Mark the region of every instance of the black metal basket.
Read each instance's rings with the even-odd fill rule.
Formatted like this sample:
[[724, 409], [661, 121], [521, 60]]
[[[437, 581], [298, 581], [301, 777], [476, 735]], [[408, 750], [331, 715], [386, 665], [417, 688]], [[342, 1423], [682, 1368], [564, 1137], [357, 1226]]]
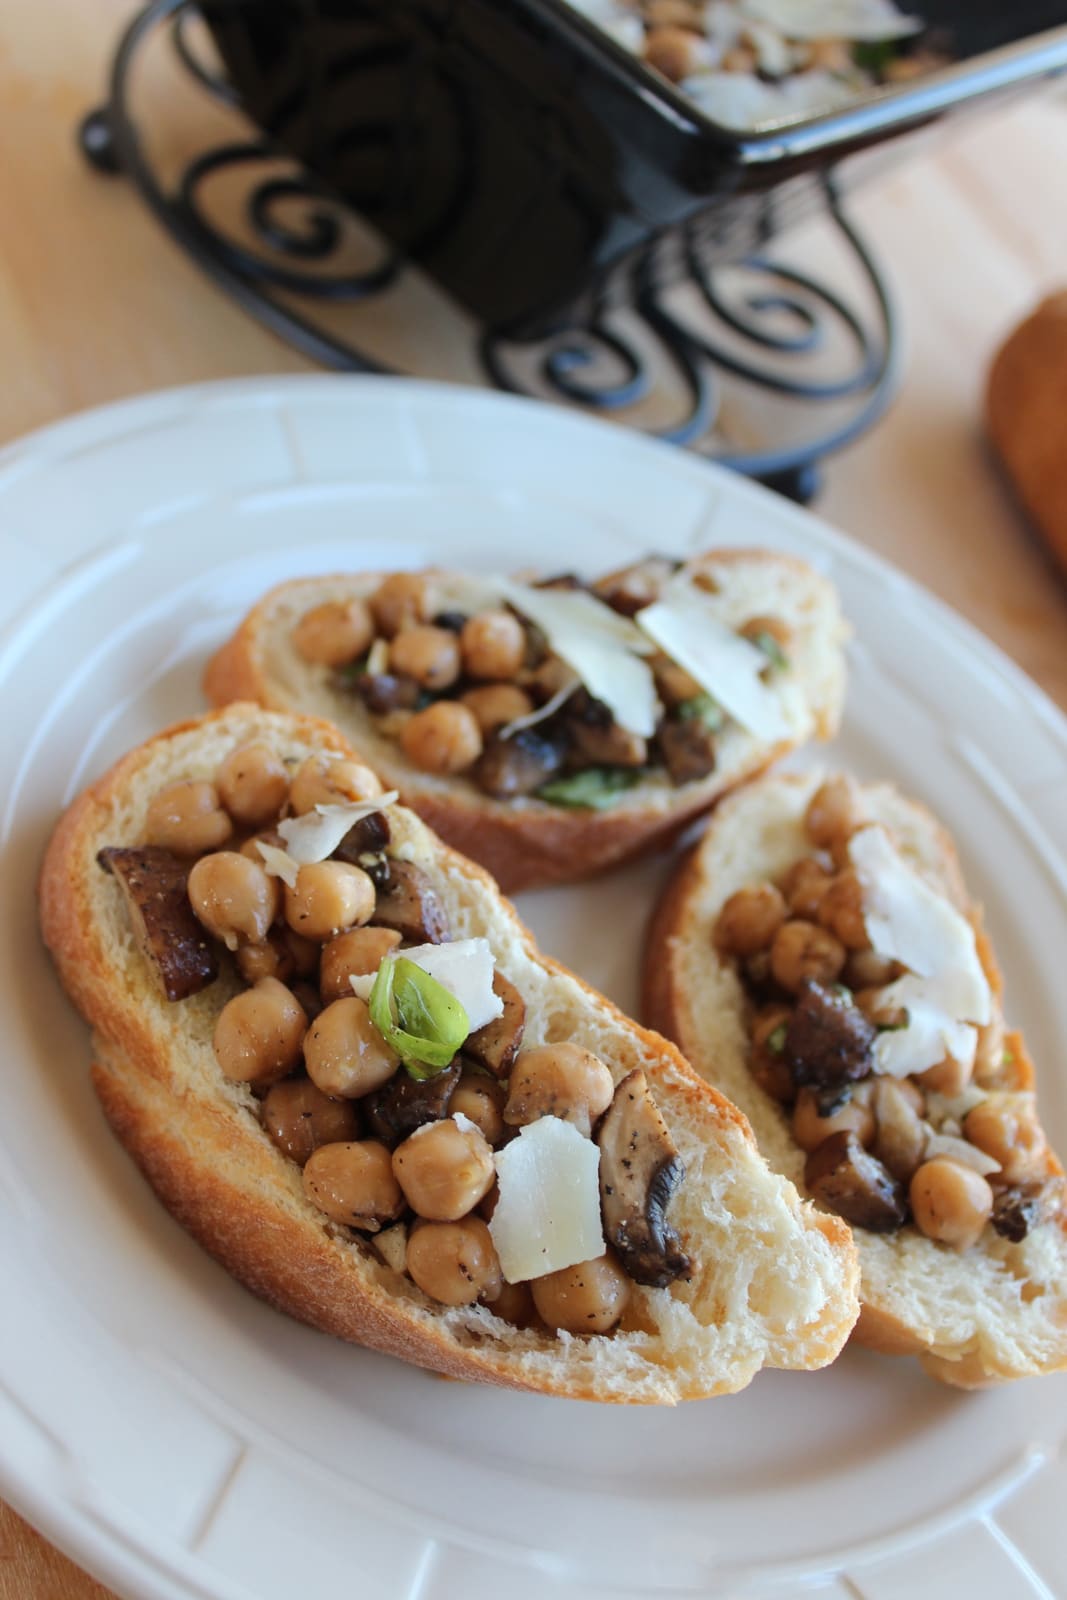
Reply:
[[823, 203], [826, 174], [861, 151], [996, 93], [1006, 93], [1067, 68], [1067, 17], [1064, 6], [1031, 0], [1008, 7], [999, 0], [923, 0], [919, 8], [934, 37], [949, 44], [954, 65], [836, 112], [743, 135], [719, 125], [560, 0], [207, 0], [202, 7], [244, 110], [312, 173], [341, 195], [487, 326], [520, 337], [539, 336], [610, 297], [614, 269], [640, 255], [645, 272], [661, 278], [695, 249], [704, 263], [748, 255], [796, 216]]

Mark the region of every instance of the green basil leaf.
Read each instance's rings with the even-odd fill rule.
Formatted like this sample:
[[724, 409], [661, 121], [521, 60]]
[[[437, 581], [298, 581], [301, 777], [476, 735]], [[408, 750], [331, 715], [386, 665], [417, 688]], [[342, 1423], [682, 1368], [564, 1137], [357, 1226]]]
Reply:
[[[749, 642], [756, 646], [767, 657], [771, 671], [776, 672], [789, 670], [789, 659], [776, 638], [768, 630], [761, 630], [749, 637]], [[768, 669], [764, 668], [763, 671], [765, 675]]]
[[880, 76], [898, 52], [897, 41], [888, 40], [856, 41], [852, 47], [852, 58], [855, 64], [862, 69]]
[[386, 1041], [399, 1056], [410, 1076], [419, 1080], [432, 1078], [449, 1065], [470, 1033], [469, 1017], [461, 1002], [434, 978], [405, 957], [387, 957], [380, 965], [368, 1002], [372, 1022]]
[[680, 721], [700, 720], [710, 732], [719, 732], [725, 721], [725, 711], [709, 693], [702, 693], [679, 703], [675, 709], [675, 714]]
[[367, 674], [368, 666], [369, 650], [361, 656], [336, 668], [334, 672], [334, 681], [336, 686], [342, 689], [350, 689], [355, 687], [359, 680]]
[[644, 774], [642, 769], [589, 767], [553, 780], [536, 791], [537, 798], [565, 807], [604, 810], [614, 804], [618, 796], [639, 782]]

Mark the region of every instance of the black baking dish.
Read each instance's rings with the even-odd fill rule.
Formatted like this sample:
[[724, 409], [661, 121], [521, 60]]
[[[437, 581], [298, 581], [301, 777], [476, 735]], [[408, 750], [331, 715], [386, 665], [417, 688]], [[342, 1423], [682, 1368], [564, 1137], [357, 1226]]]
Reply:
[[601, 291], [614, 267], [685, 229], [708, 260], [740, 258], [820, 199], [822, 177], [852, 154], [991, 95], [1019, 88], [1067, 68], [1067, 7], [1032, 0], [1007, 7], [999, 0], [925, 0], [915, 8], [951, 51], [953, 66], [832, 113], [744, 135], [720, 126], [561, 0], [205, 0], [202, 8], [244, 109], [274, 140], [352, 205], [489, 327], [533, 335], [553, 326]]

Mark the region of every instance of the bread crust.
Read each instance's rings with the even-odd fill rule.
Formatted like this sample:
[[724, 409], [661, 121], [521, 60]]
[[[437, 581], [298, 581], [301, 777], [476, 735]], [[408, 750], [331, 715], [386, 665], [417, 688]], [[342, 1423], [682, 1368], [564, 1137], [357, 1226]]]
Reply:
[[[742, 1352], [716, 1370], [682, 1351], [675, 1362], [667, 1339], [641, 1356], [648, 1340], [635, 1330], [615, 1372], [603, 1370], [614, 1339], [559, 1341], [547, 1332], [519, 1334], [478, 1308], [453, 1312], [434, 1306], [406, 1279], [386, 1268], [366, 1240], [330, 1223], [304, 1201], [299, 1171], [277, 1151], [258, 1123], [250, 1096], [226, 1086], [209, 1053], [214, 1017], [232, 991], [223, 984], [170, 1008], [150, 990], [136, 954], [122, 960], [104, 933], [97, 895], [119, 895], [109, 878], [92, 879], [96, 852], [102, 843], [133, 842], [130, 795], [178, 749], [199, 748], [212, 740], [283, 735], [302, 749], [348, 751], [336, 730], [313, 719], [275, 716], [246, 704], [177, 725], [127, 756], [69, 807], [56, 829], [43, 862], [39, 893], [41, 928], [65, 986], [94, 1031], [93, 1084], [111, 1126], [170, 1212], [233, 1276], [272, 1305], [321, 1330], [456, 1378], [584, 1399], [662, 1403], [735, 1391], [763, 1364], [817, 1366], [834, 1359], [855, 1317], [858, 1270], [847, 1229], [789, 1196], [791, 1244], [827, 1277], [824, 1301], [796, 1339], [770, 1334], [760, 1352]], [[414, 846], [428, 852], [443, 884], [458, 886], [466, 912], [479, 909], [497, 946], [507, 947], [546, 983], [559, 976], [595, 1025], [610, 1032], [645, 1070], [672, 1125], [697, 1125], [719, 1170], [754, 1165], [760, 1184], [781, 1186], [755, 1157], [751, 1129], [736, 1108], [694, 1074], [674, 1046], [630, 1021], [584, 983], [541, 954], [486, 872], [429, 836], [417, 821], [394, 812]], [[643, 1319], [669, 1300], [665, 1291], [639, 1291]], [[196, 1077], [196, 1051], [210, 1060], [207, 1074]]]
[[[332, 707], [331, 718], [408, 805], [444, 839], [488, 868], [506, 892], [589, 877], [670, 843], [727, 794], [766, 771], [806, 737], [830, 738], [837, 731], [844, 694], [844, 669], [841, 648], [846, 632], [832, 587], [797, 558], [745, 550], [719, 550], [696, 559], [693, 564], [720, 571], [765, 570], [805, 591], [805, 609], [818, 614], [828, 660], [818, 691], [812, 693], [807, 726], [795, 736], [766, 745], [749, 736], [743, 758], [727, 776], [715, 771], [706, 778], [632, 803], [622, 796], [608, 811], [570, 810], [539, 801], [506, 802], [481, 794], [463, 778], [431, 783], [374, 731], [371, 720], [351, 696]], [[202, 683], [207, 700], [217, 708], [235, 700], [254, 700], [270, 709], [300, 711], [311, 709], [283, 687], [272, 671], [273, 620], [281, 609], [308, 608], [327, 594], [367, 596], [381, 580], [380, 572], [291, 581], [274, 588], [257, 604], [209, 662]]]
[[[740, 885], [733, 881], [710, 901], [708, 891], [719, 871], [720, 831], [747, 806], [758, 806], [772, 786], [781, 796], [809, 794], [820, 776], [779, 774], [733, 798], [714, 818], [704, 838], [681, 860], [648, 920], [642, 978], [642, 1019], [678, 1044], [695, 1068], [728, 1089], [747, 1109], [757, 1129], [788, 1126], [777, 1104], [759, 1088], [742, 1063], [745, 1082], [724, 1075], [700, 1036], [684, 964], [695, 951], [721, 971], [712, 936], [715, 913], [724, 896]], [[923, 1313], [918, 1298], [908, 1311], [891, 1307], [886, 1287], [901, 1301], [900, 1284], [876, 1285], [868, 1271], [865, 1242], [875, 1237], [855, 1229], [861, 1264], [861, 1312], [851, 1338], [886, 1355], [916, 1355], [929, 1375], [958, 1388], [983, 1388], [1009, 1379], [1067, 1369], [1067, 1215], [1060, 1218], [1044, 1225], [1057, 1235], [1057, 1283], [1059, 1334], [1052, 1337], [1050, 1349], [1027, 1351], [1025, 1326], [1011, 1327], [999, 1343], [975, 1334], [953, 1341]], [[936, 863], [944, 893], [968, 916], [974, 926], [979, 957], [995, 996], [999, 1001], [1004, 985], [979, 909], [968, 899], [952, 837], [927, 809], [897, 795], [896, 800], [926, 839], [927, 859]], [[1012, 1088], [1020, 1090], [1034, 1089], [1034, 1066], [1019, 1032], [1004, 1035], [1014, 1060]], [[952, 1266], [964, 1259], [930, 1240], [922, 1243]], [[1050, 1150], [1045, 1171], [1050, 1176], [1062, 1174], [1062, 1165]], [[748, 882], [760, 878], [758, 859], [751, 859]]]

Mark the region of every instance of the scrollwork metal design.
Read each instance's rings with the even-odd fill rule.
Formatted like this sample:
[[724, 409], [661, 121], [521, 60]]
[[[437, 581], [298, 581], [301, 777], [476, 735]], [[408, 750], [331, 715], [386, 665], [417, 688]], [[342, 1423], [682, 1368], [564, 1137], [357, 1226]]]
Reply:
[[[477, 352], [487, 379], [500, 388], [528, 393], [631, 421], [679, 445], [686, 445], [804, 498], [811, 491], [813, 463], [867, 429], [887, 403], [895, 378], [895, 333], [891, 303], [877, 266], [842, 210], [832, 183], [825, 182], [825, 203], [851, 256], [874, 316], [865, 318], [839, 291], [788, 265], [758, 255], [728, 269], [709, 265], [696, 228], [684, 235], [674, 276], [663, 274], [656, 244], [619, 268], [584, 320], [534, 344], [507, 330], [484, 329], [478, 337]], [[124, 172], [165, 229], [213, 279], [264, 325], [312, 359], [332, 369], [387, 374], [391, 369], [310, 315], [315, 304], [363, 302], [390, 289], [402, 275], [404, 259], [387, 245], [370, 267], [352, 265], [352, 208], [261, 136], [216, 146], [195, 157], [173, 185], [166, 186], [145, 151], [130, 105], [131, 77], [141, 46], [154, 29], [170, 24], [178, 57], [198, 85], [230, 106], [236, 98], [226, 81], [200, 59], [189, 33], [196, 9], [191, 0], [151, 0], [128, 27], [114, 58], [108, 103], [84, 119], [80, 135], [85, 154], [99, 170]], [[802, 408], [812, 425], [798, 444], [733, 450], [719, 427], [728, 382], [741, 383]], [[212, 181], [246, 173], [245, 238], [214, 220], [208, 194]], [[671, 416], [652, 425], [640, 413], [650, 407]], [[821, 417], [821, 408], [838, 409], [831, 424]], [[815, 370], [824, 357], [833, 370]]]

